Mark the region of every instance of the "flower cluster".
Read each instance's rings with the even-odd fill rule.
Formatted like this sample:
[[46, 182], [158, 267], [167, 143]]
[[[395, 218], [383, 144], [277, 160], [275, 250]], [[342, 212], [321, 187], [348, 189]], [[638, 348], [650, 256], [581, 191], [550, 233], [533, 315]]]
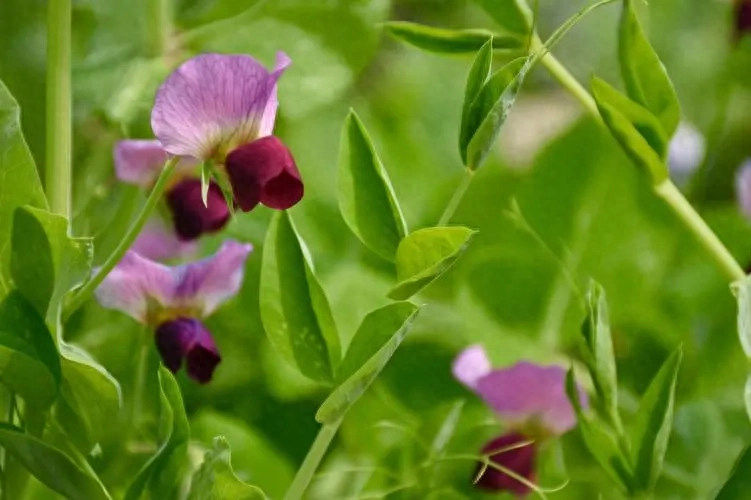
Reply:
[[[484, 467], [476, 484], [483, 489], [498, 491], [507, 491], [522, 497], [531, 491], [530, 485], [536, 480], [535, 463], [538, 446], [547, 439], [564, 434], [576, 426], [576, 417], [565, 391], [566, 370], [559, 366], [542, 366], [527, 362], [520, 362], [505, 369], [493, 369], [485, 351], [480, 345], [469, 347], [459, 354], [452, 365], [455, 378], [482, 398], [485, 402], [503, 421], [506, 432], [487, 443], [481, 450], [496, 467]], [[583, 406], [588, 406], [588, 398], [585, 392], [579, 388], [579, 397]]]

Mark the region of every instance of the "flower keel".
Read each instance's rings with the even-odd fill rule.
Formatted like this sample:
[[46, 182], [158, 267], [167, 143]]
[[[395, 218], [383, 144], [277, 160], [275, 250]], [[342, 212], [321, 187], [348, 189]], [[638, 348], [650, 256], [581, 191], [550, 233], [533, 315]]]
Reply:
[[199, 383], [204, 384], [211, 380], [213, 373], [221, 358], [211, 335], [204, 325], [195, 319], [182, 317], [161, 324], [156, 331], [156, 345], [164, 363], [173, 373], [177, 372], [185, 361], [188, 375]]

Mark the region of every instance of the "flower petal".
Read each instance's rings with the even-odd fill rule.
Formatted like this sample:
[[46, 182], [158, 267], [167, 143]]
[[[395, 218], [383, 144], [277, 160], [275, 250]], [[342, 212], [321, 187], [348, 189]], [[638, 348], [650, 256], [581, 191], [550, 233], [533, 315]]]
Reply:
[[167, 154], [158, 140], [124, 140], [117, 143], [114, 150], [114, 160], [116, 175], [118, 179], [124, 182], [138, 185], [145, 188], [149, 187], [155, 182], [167, 160]]
[[271, 73], [252, 57], [243, 55], [202, 54], [185, 62], [171, 74], [157, 92], [151, 119], [153, 132], [168, 152], [174, 155], [189, 156], [203, 160], [213, 158], [222, 161], [225, 153], [239, 145], [254, 140], [273, 126], [272, 116], [276, 111], [276, 82], [290, 61], [284, 54], [278, 56], [276, 69]]
[[226, 167], [236, 202], [244, 212], [250, 211], [260, 202], [271, 208], [282, 210], [290, 208], [300, 201], [304, 193], [304, 188], [292, 154], [286, 146], [275, 136], [266, 136], [235, 149], [227, 156]]
[[221, 360], [217, 348], [211, 335], [204, 325], [194, 318], [178, 318], [159, 325], [156, 331], [156, 345], [164, 363], [173, 373], [177, 372], [186, 359], [188, 375], [198, 382], [204, 384], [211, 380], [214, 370]]
[[167, 194], [167, 203], [172, 213], [175, 230], [180, 239], [187, 241], [196, 239], [205, 233], [211, 233], [219, 231], [226, 225], [230, 218], [230, 212], [222, 192], [218, 185], [214, 181], [210, 183], [207, 195], [207, 202], [205, 206], [202, 197], [202, 184], [200, 179], [192, 178], [185, 178], [172, 187]]
[[154, 217], [147, 222], [130, 249], [145, 258], [157, 261], [164, 261], [177, 258], [182, 258], [195, 253], [197, 249], [196, 243], [184, 241], [178, 238], [174, 230], [166, 225], [160, 217]]
[[[549, 433], [556, 435], [563, 434], [575, 426], [576, 420], [574, 411], [566, 395], [565, 386], [566, 370], [560, 366], [543, 366], [528, 362], [520, 362], [508, 368], [494, 370], [477, 381], [475, 390], [494, 411], [511, 427], [537, 424]], [[583, 405], [587, 405], [586, 394], [580, 390], [580, 396]]]
[[128, 251], [121, 261], [116, 266], [105, 278], [95, 292], [99, 302], [103, 307], [122, 311], [142, 323], [148, 323], [152, 317], [171, 303], [175, 284], [172, 270], [168, 267], [143, 257], [132, 251]]
[[736, 173], [735, 181], [736, 187], [736, 195], [740, 206], [746, 216], [751, 218], [751, 158], [743, 162]]
[[[259, 136], [262, 137], [272, 134], [275, 122], [278, 107], [277, 90], [277, 85], [275, 83], [265, 109], [264, 110], [260, 125]], [[278, 52], [276, 55], [276, 59], [274, 73], [278, 73], [280, 75], [291, 63], [291, 59], [283, 52]]]
[[200, 261], [177, 267], [174, 271], [178, 278], [173, 295], [173, 305], [179, 308], [195, 310], [203, 317], [211, 313], [222, 303], [237, 293], [243, 281], [245, 261], [252, 249], [252, 245], [239, 243], [234, 241], [226, 241], [215, 255]]
[[[535, 481], [536, 475], [535, 465], [536, 455], [536, 447], [534, 443], [529, 443], [530, 439], [518, 433], [509, 433], [494, 439], [485, 445], [482, 450], [482, 454], [490, 454], [490, 460], [500, 468], [484, 467], [485, 471], [480, 477], [476, 484], [480, 488], [487, 490], [499, 492], [506, 491], [511, 492], [518, 496], [524, 496], [532, 491], [528, 486], [500, 470], [502, 468], [510, 471], [532, 483]], [[482, 470], [483, 464], [479, 464], [477, 474]]]
[[484, 349], [481, 345], [477, 344], [467, 348], [459, 354], [453, 362], [452, 369], [455, 378], [466, 386], [471, 389], [476, 390], [478, 381], [482, 378], [486, 376], [492, 371], [492, 367]]

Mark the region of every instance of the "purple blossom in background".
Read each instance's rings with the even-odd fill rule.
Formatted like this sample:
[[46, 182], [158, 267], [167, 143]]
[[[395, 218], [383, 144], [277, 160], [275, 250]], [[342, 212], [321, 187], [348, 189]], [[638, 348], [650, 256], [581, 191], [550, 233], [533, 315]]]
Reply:
[[210, 333], [200, 321], [214, 311], [222, 303], [237, 294], [243, 279], [245, 261], [252, 249], [251, 245], [227, 240], [215, 255], [199, 261], [175, 267], [166, 266], [148, 259], [132, 251], [128, 252], [118, 265], [110, 272], [96, 291], [97, 298], [103, 307], [122, 311], [138, 321], [155, 329], [157, 347], [164, 363], [171, 371], [176, 372], [185, 361], [189, 377], [201, 383], [209, 382], [221, 358]]
[[678, 185], [683, 185], [697, 169], [704, 160], [706, 152], [706, 142], [704, 137], [698, 129], [692, 125], [686, 122], [681, 122], [678, 127], [669, 144], [667, 161], [671, 177]]
[[160, 217], [152, 217], [146, 224], [130, 248], [130, 250], [150, 260], [165, 261], [172, 259], [188, 257], [196, 253], [197, 245], [195, 241], [185, 241], [177, 236], [173, 228], [169, 227]]
[[751, 0], [735, 0], [734, 16], [735, 26], [735, 34], [736, 40], [740, 40], [745, 35], [751, 32]]
[[251, 56], [243, 55], [203, 54], [190, 59], [175, 70], [158, 90], [151, 118], [153, 132], [169, 154], [213, 162], [218, 167], [224, 167], [231, 186], [235, 203], [244, 211], [251, 211], [259, 202], [273, 209], [286, 209], [296, 204], [303, 196], [303, 185], [292, 154], [280, 140], [272, 135], [278, 104], [277, 95], [277, 82], [291, 60], [281, 51], [277, 56], [275, 68], [270, 72]]
[[743, 162], [737, 170], [735, 179], [736, 191], [736, 196], [740, 207], [744, 214], [749, 218], [751, 218], [751, 157]]
[[[190, 241], [196, 239], [205, 233], [213, 233], [221, 230], [229, 220], [231, 214], [221, 191], [215, 183], [210, 184], [206, 205], [201, 197], [201, 181], [197, 173], [197, 162], [190, 158], [182, 158], [178, 165], [171, 184], [166, 191], [167, 206], [169, 207], [176, 235], [183, 241]], [[116, 145], [114, 154], [116, 174], [121, 181], [149, 188], [155, 183], [167, 159], [168, 155], [158, 140], [123, 140]], [[170, 241], [164, 240], [165, 248], [174, 247]]]
[[[479, 344], [467, 348], [458, 355], [452, 367], [455, 378], [482, 398], [488, 406], [499, 416], [507, 430], [505, 434], [494, 439], [483, 448], [483, 453], [489, 453], [492, 462], [531, 482], [535, 480], [535, 461], [537, 446], [540, 440], [564, 434], [576, 425], [576, 417], [565, 391], [566, 370], [558, 365], [544, 366], [522, 361], [508, 368], [494, 370], [484, 350]], [[509, 491], [521, 496], [530, 492], [530, 487], [498, 469], [488, 468], [476, 483], [479, 487], [501, 491]], [[588, 405], [586, 393], [579, 388], [580, 397], [583, 407]]]

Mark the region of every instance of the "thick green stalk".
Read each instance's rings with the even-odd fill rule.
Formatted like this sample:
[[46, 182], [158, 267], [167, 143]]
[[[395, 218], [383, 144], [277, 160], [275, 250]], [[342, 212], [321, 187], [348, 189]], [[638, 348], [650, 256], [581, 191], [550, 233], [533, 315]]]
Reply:
[[165, 55], [169, 49], [169, 40], [173, 27], [173, 11], [172, 0], [149, 0], [149, 11], [146, 17], [149, 24], [150, 45], [149, 50], [151, 56], [157, 57]]
[[439, 220], [437, 226], [443, 226], [447, 225], [461, 202], [469, 187], [474, 176], [474, 171], [468, 168], [466, 168], [462, 179], [456, 189]]
[[165, 191], [169, 180], [179, 160], [177, 156], [167, 161], [147, 200], [138, 216], [113, 252], [106, 260], [95, 275], [79, 289], [65, 308], [63, 318], [67, 318], [86, 301], [109, 273], [123, 257], [137, 237]]
[[[669, 179], [654, 187], [655, 193], [663, 199], [714, 260], [717, 266], [731, 282], [745, 279], [745, 272], [732, 255], [680, 191]], [[576, 98], [580, 101], [584, 108], [595, 117], [598, 121], [602, 121], [595, 102], [589, 92], [549, 53], [541, 62], [557, 81]]]
[[284, 500], [298, 500], [302, 499], [322, 459], [329, 447], [341, 423], [341, 419], [334, 422], [322, 425], [311, 447], [295, 477], [291, 485], [284, 496]]
[[49, 0], [47, 18], [47, 65], [46, 88], [46, 155], [45, 182], [47, 198], [52, 211], [68, 217], [70, 212], [71, 184], [71, 144], [72, 140], [71, 127], [72, 112], [71, 79], [71, 0]]

